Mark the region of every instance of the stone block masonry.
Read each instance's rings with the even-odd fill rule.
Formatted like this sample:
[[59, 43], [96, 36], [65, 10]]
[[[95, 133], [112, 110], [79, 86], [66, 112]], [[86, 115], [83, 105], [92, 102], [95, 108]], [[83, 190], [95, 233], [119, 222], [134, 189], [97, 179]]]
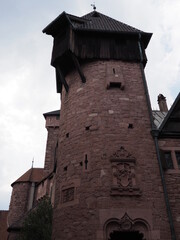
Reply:
[[[109, 232], [115, 230], [119, 220], [130, 223], [137, 229], [144, 234], [145, 239], [170, 239], [170, 234], [166, 211], [157, 161], [154, 144], [150, 131], [151, 129], [142, 77], [139, 64], [111, 60], [113, 61], [93, 61], [81, 66], [86, 78], [86, 83], [82, 83], [77, 72], [73, 71], [66, 76], [66, 80], [69, 86], [69, 90], [68, 94], [63, 88], [62, 95], [59, 141], [59, 151], [57, 168], [53, 235], [54, 239], [65, 239], [67, 240], [72, 238], [80, 240], [89, 239], [103, 240], [109, 238]], [[115, 76], [116, 69], [122, 69], [117, 73]], [[120, 87], [123, 78], [123, 88]], [[115, 82], [120, 84], [109, 84]], [[68, 139], [66, 136], [67, 132], [69, 135]], [[65, 194], [66, 197], [61, 197]]]

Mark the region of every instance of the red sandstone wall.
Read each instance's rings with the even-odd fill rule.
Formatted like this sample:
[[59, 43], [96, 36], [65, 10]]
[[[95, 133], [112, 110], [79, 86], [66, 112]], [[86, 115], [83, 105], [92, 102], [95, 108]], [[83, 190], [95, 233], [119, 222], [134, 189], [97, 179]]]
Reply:
[[0, 211], [0, 239], [3, 240], [7, 240], [8, 235], [7, 228], [7, 219], [8, 211]]
[[[154, 144], [153, 140], [150, 133], [150, 123], [140, 68], [139, 64], [114, 61], [97, 61], [86, 64], [84, 64], [82, 68], [86, 77], [86, 84], [82, 83], [77, 72], [73, 72], [66, 77], [69, 87], [69, 91], [67, 94], [63, 88], [61, 111], [59, 145], [60, 145], [56, 181], [56, 192], [53, 228], [53, 239], [60, 239], [90, 240], [94, 239], [99, 240], [107, 240], [109, 228], [108, 221], [114, 219], [121, 220], [126, 212], [135, 226], [139, 225], [147, 240], [151, 239], [155, 240], [159, 239], [170, 240], [170, 234], [164, 201], [161, 183]], [[118, 179], [116, 168], [123, 167], [124, 162], [129, 169], [130, 173], [128, 181], [131, 179], [132, 188], [120, 186], [119, 182], [126, 185], [123, 179]], [[110, 81], [119, 81], [123, 81], [124, 90], [116, 89], [111, 89], [107, 90], [107, 85]], [[120, 187], [117, 191], [112, 188], [114, 185]], [[85, 163], [86, 157], [88, 161], [87, 170]], [[133, 124], [132, 129], [129, 124]]]
[[46, 128], [52, 127], [55, 128], [59, 128], [59, 116], [46, 116]]
[[13, 190], [12, 192], [10, 204], [8, 218], [8, 226], [12, 226], [10, 225], [13, 224], [21, 218], [27, 210], [28, 201], [28, 197], [30, 185], [29, 183], [15, 183], [13, 186]]
[[161, 150], [171, 151], [172, 158], [174, 166], [174, 169], [171, 169], [165, 170], [164, 175], [165, 173], [165, 179], [168, 193], [170, 205], [172, 211], [173, 221], [175, 229], [177, 239], [180, 239], [180, 186], [180, 168], [178, 168], [177, 162], [176, 158], [174, 154], [175, 151], [180, 151], [180, 139], [169, 139], [165, 138], [167, 139], [160, 139], [159, 142], [159, 146]]
[[36, 188], [34, 200], [34, 204], [37, 204], [38, 201], [46, 195], [48, 195], [49, 196], [51, 200], [51, 203], [54, 207], [54, 187], [55, 189], [54, 180], [54, 175], [50, 175], [52, 176], [48, 178], [44, 180], [44, 181], [39, 184], [38, 185]]
[[40, 183], [36, 188], [36, 192], [35, 201], [36, 201], [40, 199], [46, 195], [47, 193], [48, 195], [48, 191], [49, 179], [46, 179], [46, 180]]
[[53, 170], [54, 166], [55, 154], [55, 150], [57, 142], [59, 131], [59, 127], [47, 127], [48, 132], [46, 148], [45, 160], [44, 169], [47, 174], [51, 172]]

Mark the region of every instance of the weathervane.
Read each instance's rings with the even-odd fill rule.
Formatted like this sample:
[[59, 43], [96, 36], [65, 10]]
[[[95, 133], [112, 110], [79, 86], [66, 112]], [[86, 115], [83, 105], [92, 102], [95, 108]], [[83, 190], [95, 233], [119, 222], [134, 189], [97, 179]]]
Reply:
[[94, 11], [96, 10], [96, 8], [95, 3], [90, 5], [92, 6]]

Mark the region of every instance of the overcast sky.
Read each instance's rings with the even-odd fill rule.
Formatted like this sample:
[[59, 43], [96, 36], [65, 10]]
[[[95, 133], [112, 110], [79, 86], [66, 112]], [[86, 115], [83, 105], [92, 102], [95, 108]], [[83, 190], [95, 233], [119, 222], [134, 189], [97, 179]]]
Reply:
[[[31, 167], [33, 157], [35, 161], [34, 167], [43, 167], [45, 152], [47, 132], [45, 128], [45, 121], [42, 115], [43, 113], [59, 109], [60, 107], [60, 95], [56, 93], [55, 77], [54, 68], [50, 66], [51, 53], [52, 47], [52, 37], [42, 33], [42, 29], [64, 11], [74, 15], [81, 16], [92, 11], [91, 5], [94, 1], [86, 0], [32, 0], [28, 1], [22, 0], [0, 0], [0, 113], [1, 111], [0, 123], [0, 209], [9, 209], [10, 195], [12, 189], [10, 185], [26, 171]], [[153, 33], [153, 36], [148, 47], [147, 52], [148, 62], [145, 71], [152, 105], [153, 109], [158, 109], [157, 101], [157, 97], [160, 92], [167, 97], [168, 106], [170, 107], [179, 92], [180, 66], [180, 32], [179, 28], [180, 24], [180, 0], [95, 0], [97, 11], [144, 31]]]

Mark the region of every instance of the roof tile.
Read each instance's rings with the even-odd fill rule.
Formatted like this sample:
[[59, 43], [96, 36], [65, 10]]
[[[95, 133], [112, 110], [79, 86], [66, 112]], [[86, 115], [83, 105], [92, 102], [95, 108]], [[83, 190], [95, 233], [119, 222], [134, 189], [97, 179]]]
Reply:
[[19, 178], [14, 182], [13, 181], [12, 186], [16, 183], [25, 182], [39, 182], [43, 179], [44, 175], [44, 169], [42, 168], [32, 168], [30, 169]]
[[111, 32], [125, 32], [138, 33], [142, 33], [142, 31], [116, 20], [105, 15], [96, 11], [94, 11], [81, 17], [80, 19], [85, 20], [83, 23], [77, 23], [77, 21], [76, 20], [72, 20], [74, 19], [72, 15], [67, 14], [75, 29], [86, 30], [106, 31]]

